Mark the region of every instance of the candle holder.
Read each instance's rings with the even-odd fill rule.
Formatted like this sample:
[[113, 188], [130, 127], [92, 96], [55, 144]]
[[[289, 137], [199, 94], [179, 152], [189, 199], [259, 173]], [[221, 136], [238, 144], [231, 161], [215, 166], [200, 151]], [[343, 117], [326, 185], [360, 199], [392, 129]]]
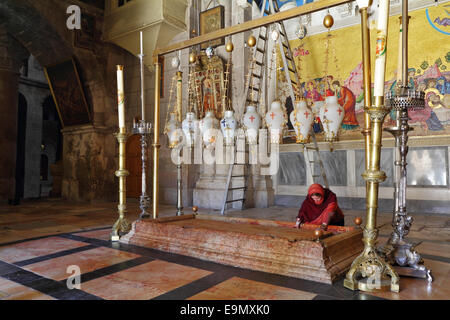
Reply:
[[388, 92], [387, 97], [387, 104], [391, 106], [396, 112], [397, 117], [395, 126], [383, 129], [392, 134], [395, 139], [395, 147], [396, 151], [394, 165], [395, 165], [394, 186], [394, 211], [392, 223], [393, 231], [388, 241], [385, 246], [379, 248], [379, 253], [388, 261], [393, 265], [398, 274], [403, 275], [427, 279], [429, 283], [433, 281], [431, 270], [423, 265], [423, 260], [415, 248], [420, 243], [410, 243], [404, 239], [409, 232], [413, 221], [413, 217], [407, 214], [406, 205], [407, 169], [407, 164], [406, 160], [408, 151], [408, 132], [413, 130], [408, 123], [408, 110], [423, 109], [425, 105], [424, 96], [424, 92], [412, 90], [407, 87], [398, 86], [395, 93]]
[[114, 134], [119, 143], [119, 170], [116, 171], [115, 174], [119, 179], [119, 202], [118, 207], [119, 219], [115, 223], [112, 228], [111, 237], [111, 241], [119, 241], [120, 237], [129, 232], [131, 228], [131, 225], [126, 218], [125, 215], [127, 211], [126, 200], [126, 177], [130, 174], [125, 168], [125, 153], [126, 141], [129, 135], [126, 131], [125, 127], [119, 129], [119, 132]]
[[143, 120], [141, 120], [133, 124], [133, 128], [132, 130], [133, 134], [139, 134], [141, 137], [141, 152], [142, 168], [141, 172], [142, 182], [141, 186], [140, 207], [141, 211], [139, 219], [149, 218], [150, 214], [146, 211], [150, 203], [150, 198], [147, 194], [147, 185], [146, 181], [147, 175], [146, 176], [147, 170], [147, 155], [148, 149], [147, 138], [152, 132], [152, 124]]

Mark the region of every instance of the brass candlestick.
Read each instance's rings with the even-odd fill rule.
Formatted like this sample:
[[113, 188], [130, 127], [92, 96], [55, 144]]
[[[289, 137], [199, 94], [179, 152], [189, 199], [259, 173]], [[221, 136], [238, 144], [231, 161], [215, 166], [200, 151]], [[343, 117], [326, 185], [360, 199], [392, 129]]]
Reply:
[[130, 174], [125, 168], [125, 153], [126, 141], [129, 135], [126, 131], [126, 127], [121, 127], [119, 132], [114, 134], [117, 139], [119, 143], [119, 170], [116, 171], [115, 174], [119, 179], [119, 202], [118, 207], [119, 219], [115, 223], [112, 228], [111, 237], [111, 241], [118, 241], [121, 236], [129, 232], [131, 228], [131, 225], [125, 217], [127, 211], [126, 200], [126, 177]]
[[379, 183], [385, 180], [386, 174], [380, 170], [381, 143], [382, 137], [382, 124], [390, 108], [385, 106], [383, 94], [384, 86], [387, 32], [387, 20], [389, 16], [389, 0], [380, 1], [380, 8], [377, 37], [377, 48], [375, 82], [375, 106], [368, 105], [369, 99], [367, 95], [370, 91], [367, 74], [370, 68], [367, 61], [369, 46], [368, 32], [364, 28], [368, 28], [367, 21], [367, 8], [371, 5], [369, 1], [359, 0], [358, 4], [360, 8], [362, 23], [364, 73], [365, 79], [364, 83], [365, 91], [365, 111], [370, 119], [370, 127], [367, 122], [365, 131], [366, 139], [371, 141], [368, 145], [366, 140], [366, 155], [368, 159], [365, 171], [362, 175], [366, 182], [366, 203], [367, 221], [363, 231], [364, 250], [353, 262], [344, 282], [345, 287], [352, 290], [373, 291], [390, 291], [399, 292], [399, 278], [394, 270], [376, 251], [376, 242], [378, 235], [378, 229], [376, 225], [376, 220], [378, 205], [378, 197]]

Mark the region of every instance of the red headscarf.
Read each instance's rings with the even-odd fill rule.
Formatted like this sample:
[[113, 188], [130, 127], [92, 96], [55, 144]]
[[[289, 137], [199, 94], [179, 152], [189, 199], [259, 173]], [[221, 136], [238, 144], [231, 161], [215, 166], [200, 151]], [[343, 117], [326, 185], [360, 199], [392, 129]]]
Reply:
[[[344, 217], [342, 212], [337, 203], [337, 198], [335, 194], [329, 189], [325, 189], [319, 184], [312, 184], [308, 190], [308, 196], [304, 201], [299, 211], [298, 218], [300, 219], [300, 223], [310, 223], [314, 221], [320, 217], [332, 212], [336, 212], [336, 215], [332, 219], [331, 224], [340, 220]], [[311, 198], [311, 194], [318, 193], [322, 195], [321, 201], [317, 203]]]

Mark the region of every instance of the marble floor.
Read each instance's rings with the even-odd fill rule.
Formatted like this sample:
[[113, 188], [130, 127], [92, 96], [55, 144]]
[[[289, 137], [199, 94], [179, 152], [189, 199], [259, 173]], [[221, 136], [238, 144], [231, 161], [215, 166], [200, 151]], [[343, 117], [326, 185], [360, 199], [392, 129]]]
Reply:
[[[414, 215], [415, 221], [409, 239], [423, 242], [417, 248], [424, 258], [426, 265], [432, 269], [434, 280], [430, 286], [425, 280], [401, 277], [399, 294], [388, 292], [371, 294], [344, 289], [342, 279], [332, 285], [222, 265], [185, 256], [158, 251], [153, 249], [109, 242], [110, 228], [117, 218], [116, 203], [70, 203], [56, 199], [46, 200], [26, 201], [18, 206], [0, 205], [0, 300], [7, 300], [172, 300], [238, 300], [353, 300], [384, 299], [398, 300], [423, 299], [449, 300], [450, 296], [450, 216]], [[250, 209], [243, 211], [231, 211], [226, 214], [232, 216], [289, 221], [294, 221], [298, 208], [271, 207], [266, 209]], [[381, 225], [379, 243], [385, 242], [390, 232], [390, 214], [380, 214], [377, 223]], [[128, 207], [128, 219], [133, 222], [138, 216], [138, 202], [130, 201]], [[364, 212], [346, 212], [346, 224], [351, 225], [355, 216], [363, 217]], [[170, 206], [161, 206], [160, 217], [174, 215], [175, 209]], [[76, 283], [72, 276], [79, 271], [81, 287], [72, 289]], [[200, 213], [218, 213], [200, 209]], [[191, 208], [186, 208], [185, 213], [190, 212]]]

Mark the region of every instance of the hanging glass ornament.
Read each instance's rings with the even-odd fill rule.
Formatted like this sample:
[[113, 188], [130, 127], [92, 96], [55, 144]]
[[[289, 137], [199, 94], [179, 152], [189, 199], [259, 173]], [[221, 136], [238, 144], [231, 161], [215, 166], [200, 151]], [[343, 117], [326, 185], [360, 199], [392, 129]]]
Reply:
[[296, 101], [294, 108], [290, 115], [290, 121], [294, 128], [296, 135], [296, 143], [304, 144], [309, 143], [310, 139], [310, 135], [311, 129], [314, 119], [314, 115], [312, 111], [308, 108], [305, 99], [300, 100]]
[[298, 30], [296, 31], [296, 35], [298, 39], [302, 40], [306, 37], [307, 31], [306, 27], [304, 25], [300, 24]]
[[234, 145], [235, 129], [236, 131], [237, 126], [237, 122], [234, 116], [234, 111], [232, 110], [227, 110], [226, 109], [224, 118], [220, 121], [220, 125], [224, 138], [225, 145], [229, 146]]
[[256, 107], [252, 105], [250, 105], [246, 107], [246, 111], [242, 118], [243, 128], [244, 129], [248, 144], [254, 145], [253, 144], [258, 144], [258, 134], [261, 122], [261, 118], [257, 111], [256, 112]]
[[210, 46], [206, 48], [205, 51], [206, 54], [208, 58], [211, 58], [214, 54], [214, 48], [211, 46]]
[[274, 29], [271, 34], [271, 36], [272, 40], [276, 42], [278, 40], [279, 36], [280, 35], [278, 30]]
[[184, 135], [185, 141], [187, 146], [190, 147], [194, 146], [195, 142], [196, 142], [199, 135], [199, 121], [198, 121], [194, 112], [188, 112], [187, 111], [185, 120], [182, 121], [182, 130]]
[[180, 59], [176, 56], [172, 58], [171, 62], [171, 66], [176, 69], [177, 68], [179, 67], [180, 63]]
[[278, 144], [282, 142], [283, 131], [287, 121], [285, 112], [282, 109], [281, 104], [282, 103], [278, 100], [273, 101], [269, 110], [265, 116], [265, 121], [269, 129], [270, 135], [270, 141], [274, 144]]
[[204, 145], [207, 147], [213, 146], [217, 140], [217, 136], [219, 127], [219, 123], [217, 119], [216, 119], [213, 111], [208, 110], [205, 115], [205, 116], [201, 121], [200, 119], [199, 126], [200, 132], [202, 136]]
[[171, 112], [170, 115], [169, 120], [166, 125], [166, 129], [165, 130], [169, 140], [169, 148], [174, 148], [180, 143], [182, 138], [182, 134], [183, 134], [180, 128], [180, 125], [177, 119], [177, 112]]
[[344, 110], [338, 103], [336, 96], [327, 96], [325, 102], [325, 104], [321, 107], [320, 112], [320, 118], [322, 122], [325, 134], [325, 141], [329, 142], [333, 142], [338, 140], [338, 135], [341, 124], [344, 117]]

